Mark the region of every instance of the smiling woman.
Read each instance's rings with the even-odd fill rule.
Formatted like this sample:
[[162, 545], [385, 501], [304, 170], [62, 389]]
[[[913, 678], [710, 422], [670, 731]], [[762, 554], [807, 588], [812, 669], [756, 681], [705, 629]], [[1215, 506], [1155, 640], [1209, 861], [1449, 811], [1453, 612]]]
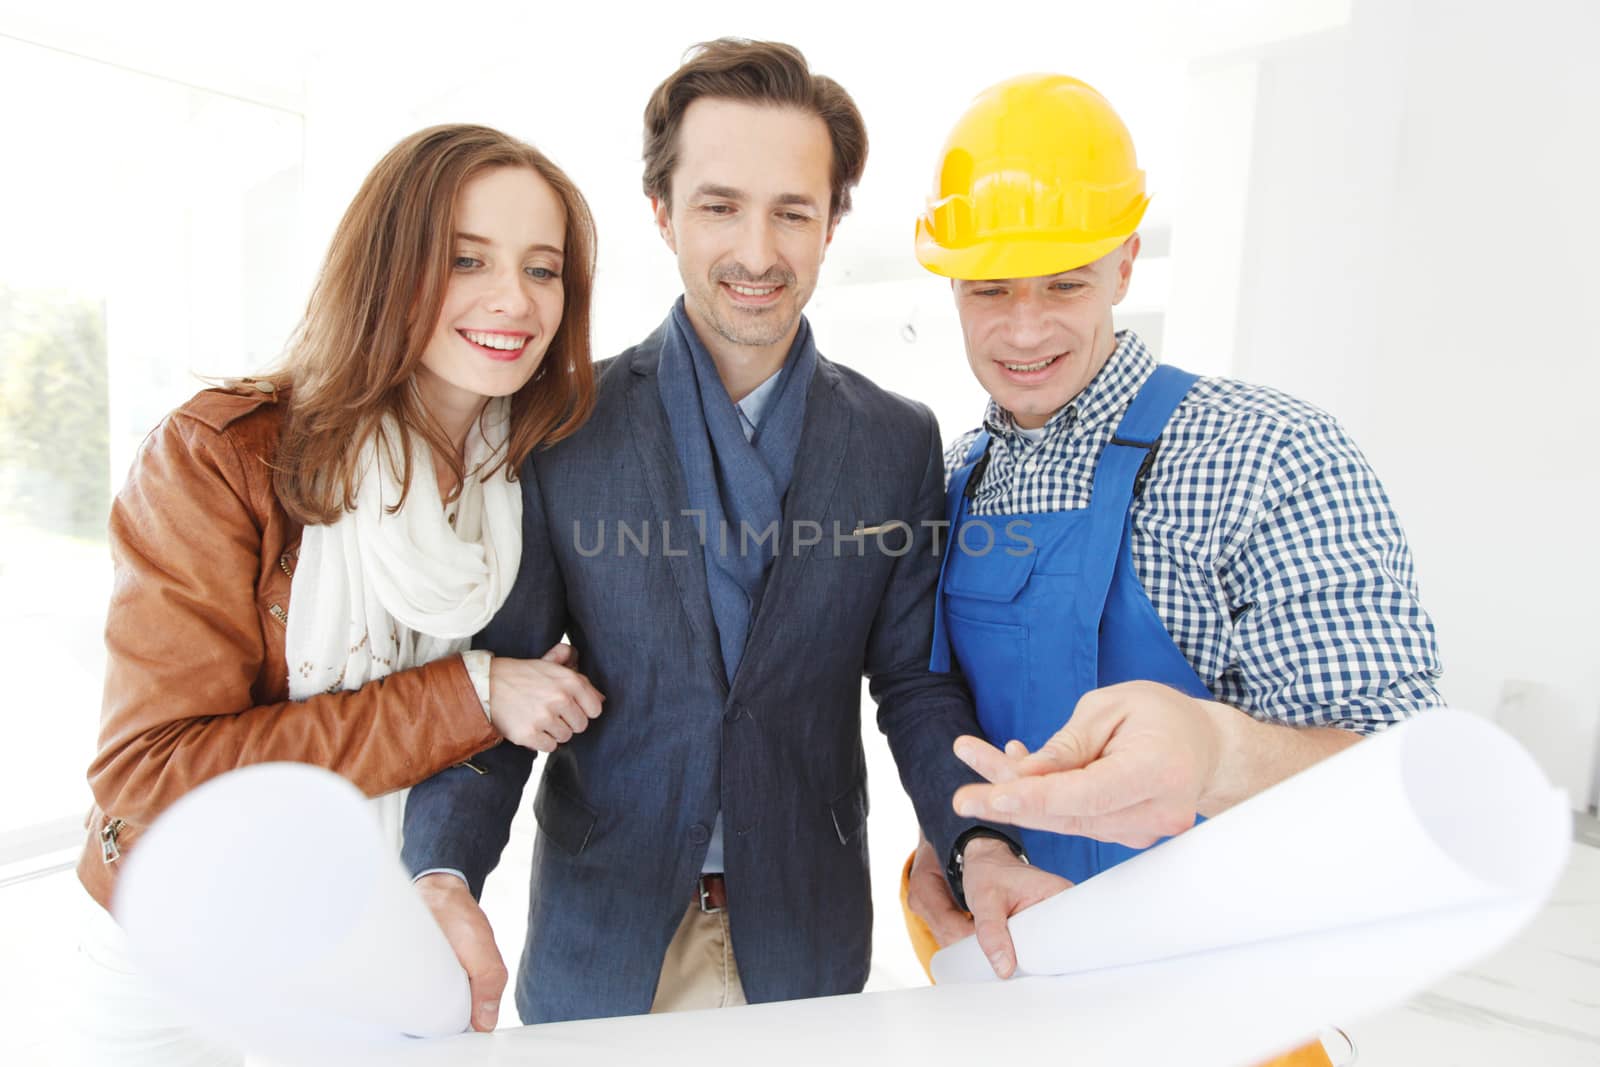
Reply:
[[98, 751], [88, 774], [96, 803], [78, 873], [95, 902], [84, 933], [82, 987], [98, 1007], [77, 1025], [88, 1063], [239, 1062], [193, 1034], [143, 986], [107, 913], [120, 862], [143, 828], [184, 792], [241, 765], [283, 759], [327, 766], [386, 803], [384, 815], [395, 826], [398, 791], [505, 738], [534, 748], [549, 742], [553, 705], [598, 709], [598, 698], [559, 646], [540, 661], [493, 658], [466, 647], [508, 595], [521, 554], [521, 497], [514, 473], [533, 448], [573, 433], [593, 407], [588, 323], [595, 240], [587, 204], [566, 176], [534, 148], [486, 127], [441, 125], [399, 143], [368, 176], [336, 232], [317, 287], [280, 371], [202, 392], [168, 416], [148, 437], [111, 509], [110, 545], [117, 574], [107, 618], [107, 678]]
[[464, 186], [459, 196], [450, 279], [434, 330], [422, 354], [415, 380], [429, 410], [445, 424], [453, 442], [461, 442], [487, 398], [516, 394], [541, 366], [543, 355], [562, 319], [564, 290], [562, 272], [566, 209], [551, 184], [530, 168], [500, 167], [478, 176]]

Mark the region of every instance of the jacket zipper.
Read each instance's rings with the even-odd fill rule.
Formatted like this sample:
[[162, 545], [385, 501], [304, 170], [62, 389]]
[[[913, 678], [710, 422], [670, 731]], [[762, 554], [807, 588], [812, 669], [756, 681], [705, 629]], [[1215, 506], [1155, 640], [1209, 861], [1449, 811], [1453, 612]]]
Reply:
[[[281, 570], [292, 580], [294, 576], [294, 563], [289, 552], [281, 554], [278, 563]], [[288, 618], [286, 610], [281, 605], [274, 603], [269, 606], [268, 611], [278, 622], [286, 627]]]
[[126, 821], [120, 818], [111, 818], [99, 834], [103, 862], [108, 865], [118, 860], [121, 854], [117, 839], [120, 832]]

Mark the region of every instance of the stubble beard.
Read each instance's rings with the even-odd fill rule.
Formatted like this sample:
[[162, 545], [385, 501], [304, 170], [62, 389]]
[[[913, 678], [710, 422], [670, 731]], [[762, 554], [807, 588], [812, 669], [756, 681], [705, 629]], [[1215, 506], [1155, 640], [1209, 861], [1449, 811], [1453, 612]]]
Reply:
[[[766, 347], [778, 343], [794, 328], [796, 317], [782, 318], [779, 306], [749, 313], [735, 311], [732, 320], [722, 314], [714, 306], [709, 317], [713, 330], [726, 341], [738, 345], [752, 347]], [[745, 316], [741, 322], [739, 316]]]
[[[705, 316], [712, 329], [724, 340], [732, 344], [753, 347], [766, 347], [779, 343], [795, 329], [802, 303], [789, 301], [795, 294], [796, 277], [789, 271], [771, 272], [759, 278], [741, 269], [732, 269], [711, 278], [704, 304]], [[756, 309], [724, 306], [723, 282], [748, 285], [782, 285], [786, 291], [785, 299], [769, 307]]]

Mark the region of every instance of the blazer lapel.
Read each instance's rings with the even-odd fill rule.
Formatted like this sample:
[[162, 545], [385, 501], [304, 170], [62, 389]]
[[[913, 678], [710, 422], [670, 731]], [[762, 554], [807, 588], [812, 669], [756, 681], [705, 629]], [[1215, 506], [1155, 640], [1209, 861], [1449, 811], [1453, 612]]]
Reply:
[[687, 494], [656, 378], [661, 336], [659, 330], [633, 354], [627, 400], [632, 437], [656, 511], [662, 520], [667, 539], [658, 548], [666, 557], [695, 639], [705, 654], [717, 681], [725, 686], [726, 673], [710, 601], [700, 527], [688, 513]]
[[[807, 545], [796, 554], [793, 544], [797, 523], [821, 523], [839, 482], [851, 428], [852, 412], [837, 394], [839, 375], [833, 365], [820, 357], [807, 394], [807, 405], [793, 473], [785, 500], [776, 556], [766, 582], [757, 615], [753, 622], [740, 670], [760, 656], [781, 627], [782, 618], [791, 610], [795, 587], [814, 546]], [[822, 530], [822, 537], [832, 536], [832, 530]]]

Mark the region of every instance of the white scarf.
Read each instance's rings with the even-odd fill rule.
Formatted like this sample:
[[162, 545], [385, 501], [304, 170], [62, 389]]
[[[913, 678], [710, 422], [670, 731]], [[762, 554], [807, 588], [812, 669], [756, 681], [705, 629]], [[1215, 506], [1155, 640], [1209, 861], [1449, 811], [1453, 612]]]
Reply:
[[[454, 526], [448, 521], [440, 497], [431, 452], [420, 435], [411, 434], [411, 485], [404, 506], [392, 514], [386, 509], [399, 499], [400, 485], [375, 434], [362, 448], [356, 506], [331, 524], [306, 526], [292, 580], [286, 638], [289, 696], [296, 701], [327, 692], [357, 690], [367, 682], [468, 648], [471, 637], [486, 625], [506, 599], [519, 567], [521, 547], [521, 493], [500, 469], [485, 479], [487, 460], [503, 458], [509, 435], [509, 399], [492, 399], [468, 438], [465, 459], [466, 476], [456, 503]], [[380, 431], [398, 449], [398, 431], [392, 419], [385, 419]]]

